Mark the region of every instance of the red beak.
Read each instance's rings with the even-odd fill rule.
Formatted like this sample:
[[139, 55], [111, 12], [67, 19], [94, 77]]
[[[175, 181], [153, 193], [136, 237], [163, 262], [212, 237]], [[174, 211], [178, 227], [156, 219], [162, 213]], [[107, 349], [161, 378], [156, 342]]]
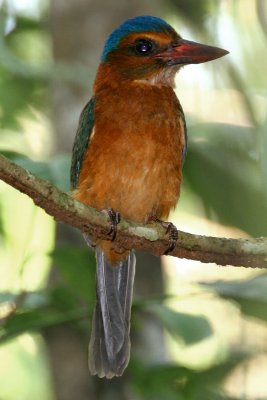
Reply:
[[168, 65], [175, 65], [182, 64], [180, 65], [192, 64], [196, 64], [205, 62], [213, 60], [221, 57], [229, 53], [228, 51], [223, 49], [194, 42], [182, 39], [180, 39], [174, 44], [162, 53], [158, 53], [155, 57], [160, 59], [164, 61]]

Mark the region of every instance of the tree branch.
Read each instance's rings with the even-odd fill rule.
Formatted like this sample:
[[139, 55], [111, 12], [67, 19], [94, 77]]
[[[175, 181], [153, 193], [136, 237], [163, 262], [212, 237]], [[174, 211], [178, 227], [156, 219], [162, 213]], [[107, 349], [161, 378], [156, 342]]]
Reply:
[[[35, 176], [26, 170], [0, 155], [0, 179], [32, 198], [35, 204], [43, 209], [58, 221], [69, 224], [78, 229], [91, 235], [93, 239], [108, 239], [109, 224], [107, 218], [104, 214], [75, 200], [69, 195], [61, 191], [50, 183]], [[256, 268], [267, 268], [267, 238], [247, 239], [231, 239], [201, 236], [179, 231], [179, 240], [171, 255], [177, 257], [200, 261], [206, 263], [212, 262], [221, 265], [229, 265]], [[129, 249], [133, 248], [149, 252], [155, 255], [162, 255], [167, 248], [168, 238], [164, 229], [158, 224], [151, 224], [140, 226], [130, 221], [122, 220], [118, 226], [117, 238], [113, 245], [120, 249]]]

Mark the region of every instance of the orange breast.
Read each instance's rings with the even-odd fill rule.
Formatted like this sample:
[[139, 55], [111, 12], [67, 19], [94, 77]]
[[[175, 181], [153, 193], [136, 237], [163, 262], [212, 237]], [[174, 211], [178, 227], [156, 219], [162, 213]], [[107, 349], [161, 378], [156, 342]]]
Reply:
[[139, 222], [146, 222], [149, 216], [153, 215], [165, 219], [178, 200], [182, 176], [182, 148], [184, 144], [184, 129], [180, 105], [172, 89], [165, 87], [150, 86], [144, 83], [133, 83], [124, 87], [111, 87], [101, 91], [96, 97], [95, 123], [94, 132], [84, 159], [75, 196], [79, 200], [99, 210], [111, 207], [120, 212], [123, 217]]

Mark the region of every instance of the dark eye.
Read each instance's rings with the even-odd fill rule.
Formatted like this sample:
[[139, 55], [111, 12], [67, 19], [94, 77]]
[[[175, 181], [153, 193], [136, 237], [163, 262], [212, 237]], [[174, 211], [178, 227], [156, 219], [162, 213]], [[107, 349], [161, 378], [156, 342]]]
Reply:
[[143, 55], [141, 54], [145, 55], [149, 54], [153, 49], [154, 47], [153, 42], [150, 41], [145, 39], [139, 39], [135, 44], [135, 50], [138, 54]]

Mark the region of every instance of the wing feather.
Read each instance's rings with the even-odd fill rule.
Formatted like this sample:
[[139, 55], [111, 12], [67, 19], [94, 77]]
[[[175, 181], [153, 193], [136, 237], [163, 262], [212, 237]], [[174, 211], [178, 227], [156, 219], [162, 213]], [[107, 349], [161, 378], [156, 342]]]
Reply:
[[79, 122], [78, 128], [76, 134], [72, 152], [71, 175], [71, 189], [75, 189], [78, 183], [80, 171], [85, 154], [89, 144], [90, 138], [92, 134], [94, 125], [94, 112], [96, 100], [94, 96], [86, 105], [83, 110], [80, 117]]

